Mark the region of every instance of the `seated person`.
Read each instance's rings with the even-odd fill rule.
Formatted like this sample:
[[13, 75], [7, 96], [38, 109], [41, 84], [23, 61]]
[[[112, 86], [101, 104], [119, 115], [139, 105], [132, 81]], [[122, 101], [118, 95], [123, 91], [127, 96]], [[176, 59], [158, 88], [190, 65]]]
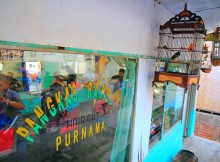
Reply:
[[55, 80], [53, 81], [51, 85], [58, 84], [56, 85], [65, 86], [66, 85], [62, 78], [60, 77], [61, 75], [57, 72], [55, 72], [54, 75]]
[[13, 78], [13, 72], [8, 72], [6, 77], [7, 77], [8, 82], [9, 80], [9, 88], [14, 91], [20, 91], [21, 86], [20, 85], [17, 79]]
[[117, 90], [121, 88], [124, 74], [125, 70], [124, 69], [120, 69], [119, 72], [119, 74], [117, 75], [112, 76], [111, 81], [110, 80], [109, 84], [114, 84], [113, 89], [113, 93], [117, 91]]
[[[111, 100], [112, 100], [114, 105], [118, 108], [119, 108], [120, 104], [120, 100], [121, 100], [119, 96], [121, 96], [121, 91], [119, 90], [122, 86], [122, 83], [125, 70], [120, 68], [119, 73], [120, 74], [112, 76], [110, 81], [109, 84], [113, 84], [113, 95], [111, 96]], [[95, 108], [96, 112], [99, 112], [101, 116], [102, 115], [103, 115], [107, 113], [107, 111], [111, 111], [112, 107], [113, 106], [108, 104], [110, 103], [106, 103], [105, 100], [97, 100], [95, 104]]]
[[24, 105], [21, 101], [19, 94], [15, 91], [11, 90], [9, 87], [9, 81], [8, 81], [6, 76], [1, 74], [0, 75], [0, 106], [1, 112], [3, 108], [4, 110], [6, 115], [12, 120], [17, 116], [18, 116], [18, 119], [16, 123], [19, 126], [21, 126], [23, 122], [24, 123], [23, 117], [20, 111], [24, 109]]
[[69, 65], [67, 65], [65, 66], [64, 67], [68, 74], [68, 76], [61, 76], [65, 82], [66, 81], [67, 81], [67, 85], [71, 84], [72, 82], [76, 82], [76, 75], [74, 71], [74, 69], [73, 71]]
[[[3, 127], [3, 132], [4, 130], [3, 136], [6, 132], [5, 136], [10, 144], [12, 141], [15, 144], [10, 147], [14, 147], [15, 151], [14, 153], [13, 151], [11, 155], [10, 151], [8, 152], [7, 151], [11, 149], [9, 149], [5, 150], [6, 156], [10, 158], [9, 159], [5, 161], [26, 161], [27, 156], [26, 151], [26, 140], [22, 137], [18, 135], [14, 132], [18, 127], [23, 126], [25, 123], [23, 116], [19, 110], [23, 110], [25, 106], [24, 105], [21, 100], [19, 94], [15, 91], [11, 90], [9, 87], [9, 81], [8, 81], [6, 76], [1, 74], [0, 75], [0, 111], [3, 109], [5, 115], [11, 120], [10, 125], [10, 127], [7, 123], [7, 127]], [[13, 130], [12, 132], [10, 128], [14, 129], [14, 131]], [[9, 153], [10, 155], [9, 156], [6, 154]]]

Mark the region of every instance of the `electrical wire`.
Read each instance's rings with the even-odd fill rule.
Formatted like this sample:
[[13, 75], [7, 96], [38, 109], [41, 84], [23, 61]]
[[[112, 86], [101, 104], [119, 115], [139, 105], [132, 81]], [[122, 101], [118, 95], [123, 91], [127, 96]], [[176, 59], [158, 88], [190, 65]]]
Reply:
[[199, 13], [198, 12], [206, 11], [214, 9], [220, 9], [220, 5], [219, 7], [216, 7], [204, 9], [195, 11], [195, 12]]

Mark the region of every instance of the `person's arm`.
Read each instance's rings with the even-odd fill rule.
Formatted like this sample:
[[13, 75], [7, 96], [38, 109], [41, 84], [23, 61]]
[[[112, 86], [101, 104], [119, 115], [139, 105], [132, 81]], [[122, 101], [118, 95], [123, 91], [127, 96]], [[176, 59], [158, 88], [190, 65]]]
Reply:
[[20, 110], [23, 110], [24, 108], [24, 104], [20, 102], [12, 101], [8, 100], [8, 105], [12, 105], [11, 106], [16, 108]]
[[1, 96], [0, 97], [0, 101], [3, 102], [8, 103], [8, 105], [9, 105], [20, 110], [23, 110], [24, 108], [24, 104], [21, 102], [19, 101], [21, 101], [19, 95], [17, 95], [19, 94], [15, 95], [16, 101], [12, 101]]
[[59, 78], [61, 81], [67, 81], [69, 78], [69, 76], [66, 76], [60, 75]]

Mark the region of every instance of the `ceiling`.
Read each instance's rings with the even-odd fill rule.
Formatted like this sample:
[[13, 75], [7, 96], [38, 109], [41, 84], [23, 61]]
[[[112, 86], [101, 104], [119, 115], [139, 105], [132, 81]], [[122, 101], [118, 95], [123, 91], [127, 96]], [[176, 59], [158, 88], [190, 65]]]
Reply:
[[201, 16], [204, 21], [205, 25], [206, 30], [207, 28], [207, 33], [210, 33], [214, 31], [218, 25], [220, 28], [220, 0], [154, 0], [157, 2], [161, 5], [162, 5], [175, 15], [180, 13], [180, 12], [184, 10], [184, 6], [185, 2], [187, 2], [188, 8], [188, 10], [194, 13], [196, 13], [196, 15]]

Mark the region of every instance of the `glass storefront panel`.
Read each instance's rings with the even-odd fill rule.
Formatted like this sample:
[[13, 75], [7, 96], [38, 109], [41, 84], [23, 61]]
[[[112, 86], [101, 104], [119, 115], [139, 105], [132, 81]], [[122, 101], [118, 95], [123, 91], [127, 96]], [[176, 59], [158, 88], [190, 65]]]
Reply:
[[40, 52], [0, 49], [1, 54], [0, 79], [1, 102], [0, 115], [0, 161], [58, 161], [126, 161], [129, 157], [131, 114], [133, 110], [136, 75], [136, 70], [137, 60], [127, 58], [104, 56]]
[[152, 116], [151, 120], [150, 135], [150, 141], [149, 148], [151, 148], [161, 139], [163, 115], [164, 109], [164, 105], [165, 89], [166, 83], [155, 83], [153, 95], [153, 103]]
[[168, 82], [163, 83], [155, 83], [154, 90], [153, 101], [152, 116], [151, 120], [150, 137], [149, 148], [151, 148], [157, 143], [161, 140], [162, 136], [168, 132], [178, 121], [182, 120], [182, 114], [184, 101], [185, 89], [181, 87], [175, 85], [174, 83], [170, 82]]
[[170, 82], [166, 87], [166, 93], [164, 109], [164, 133], [168, 132], [178, 121], [182, 119], [182, 115], [184, 100], [185, 89], [181, 87], [177, 86], [174, 84]]

